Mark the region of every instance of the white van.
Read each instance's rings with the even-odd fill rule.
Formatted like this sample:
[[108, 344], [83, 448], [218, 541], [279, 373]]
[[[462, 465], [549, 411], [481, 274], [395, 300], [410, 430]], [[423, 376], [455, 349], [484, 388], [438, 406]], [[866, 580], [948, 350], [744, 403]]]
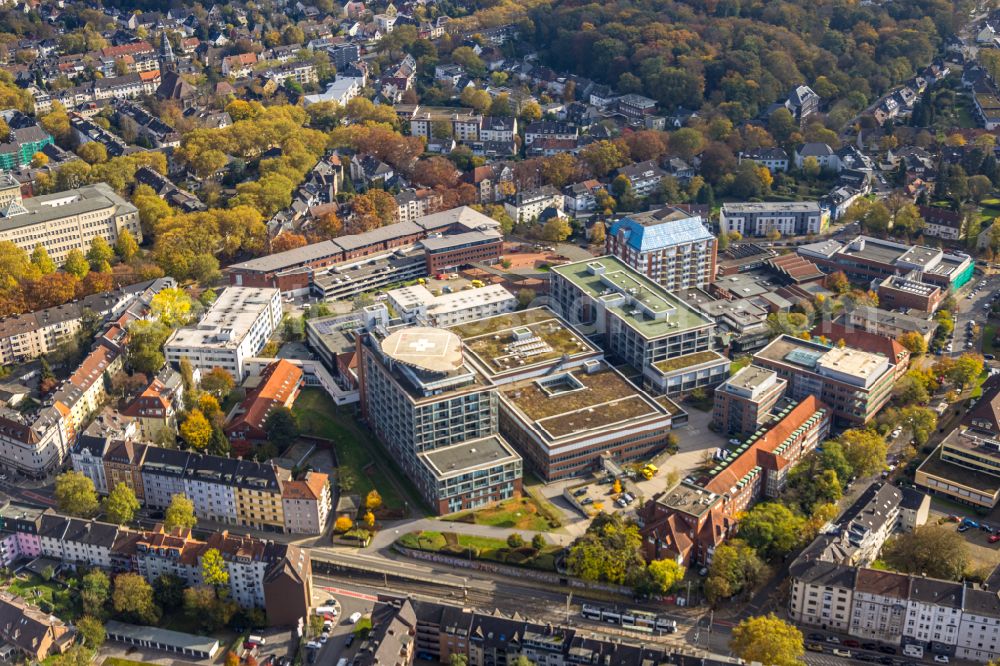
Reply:
[[904, 646], [903, 647], [903, 654], [910, 657], [922, 658], [924, 654], [924, 650], [923, 646], [914, 644], [909, 644]]
[[355, 624], [362, 618], [362, 614], [359, 612], [355, 612], [350, 616], [348, 620], [350, 624]]

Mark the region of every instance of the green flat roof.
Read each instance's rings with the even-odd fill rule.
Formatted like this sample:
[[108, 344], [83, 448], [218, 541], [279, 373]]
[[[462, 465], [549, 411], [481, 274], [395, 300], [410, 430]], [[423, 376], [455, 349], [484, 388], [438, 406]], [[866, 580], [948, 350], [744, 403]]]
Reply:
[[[616, 257], [610, 255], [554, 267], [550, 270], [568, 280], [592, 299], [602, 301], [609, 310], [644, 337], [652, 339], [676, 334], [688, 330], [713, 325], [713, 321], [698, 312], [656, 283], [627, 265]], [[591, 271], [591, 267], [603, 269], [603, 273], [597, 275]]]

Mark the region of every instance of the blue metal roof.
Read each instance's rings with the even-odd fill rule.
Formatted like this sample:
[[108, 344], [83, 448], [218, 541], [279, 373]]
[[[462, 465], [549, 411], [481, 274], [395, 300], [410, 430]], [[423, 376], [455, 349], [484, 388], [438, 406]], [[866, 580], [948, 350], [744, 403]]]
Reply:
[[617, 235], [620, 230], [624, 230], [627, 237], [627, 245], [639, 251], [650, 251], [678, 245], [708, 240], [715, 237], [704, 227], [700, 216], [693, 216], [687, 218], [668, 220], [653, 224], [645, 225], [629, 217], [623, 218], [612, 225], [611, 231], [612, 235]]

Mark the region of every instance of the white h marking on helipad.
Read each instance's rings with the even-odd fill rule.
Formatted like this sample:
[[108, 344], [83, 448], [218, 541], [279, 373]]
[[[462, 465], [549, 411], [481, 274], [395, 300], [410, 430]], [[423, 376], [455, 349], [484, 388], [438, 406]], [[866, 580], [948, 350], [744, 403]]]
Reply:
[[412, 342], [410, 342], [408, 346], [418, 353], [423, 353], [437, 346], [435, 343], [423, 337]]

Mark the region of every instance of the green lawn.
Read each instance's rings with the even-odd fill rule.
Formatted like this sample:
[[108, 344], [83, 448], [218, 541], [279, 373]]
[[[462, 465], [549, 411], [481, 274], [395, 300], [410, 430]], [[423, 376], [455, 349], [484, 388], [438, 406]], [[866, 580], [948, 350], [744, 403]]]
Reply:
[[543, 507], [532, 497], [523, 497], [504, 501], [481, 509], [450, 515], [442, 520], [449, 521], [462, 522], [506, 528], [530, 530], [535, 531], [546, 531], [560, 526], [558, 520], [553, 521], [549, 514], [548, 507]]
[[985, 354], [995, 354], [996, 350], [994, 345], [994, 341], [997, 331], [997, 325], [993, 324], [988, 324], [983, 327], [982, 349]]
[[994, 198], [989, 199], [984, 199], [981, 203], [980, 221], [990, 220], [996, 217], [1000, 216], [1000, 199]]
[[[303, 433], [333, 441], [338, 462], [354, 480], [351, 492], [364, 498], [370, 490], [377, 489], [387, 509], [403, 510], [405, 500], [398, 489], [399, 485], [405, 485], [409, 482], [387, 461], [388, 457], [382, 450], [380, 444], [357, 424], [350, 409], [337, 406], [322, 389], [304, 389], [297, 399], [293, 409]], [[416, 498], [420, 496], [415, 493], [411, 493]]]
[[9, 592], [21, 597], [45, 611], [50, 612], [64, 620], [71, 621], [77, 617], [79, 612], [72, 598], [71, 592], [55, 581], [45, 581], [39, 576], [30, 574], [26, 577], [17, 577], [11, 580], [7, 588]]
[[554, 571], [556, 558], [562, 550], [562, 546], [550, 545], [537, 552], [529, 545], [523, 548], [510, 549], [504, 540], [493, 538], [434, 531], [409, 532], [398, 539], [400, 545], [408, 548], [434, 552], [440, 552], [457, 556], [469, 556], [470, 549], [476, 559], [532, 568], [549, 571]]
[[104, 666], [156, 666], [155, 664], [148, 662], [144, 662], [115, 657], [108, 657], [102, 662]]

